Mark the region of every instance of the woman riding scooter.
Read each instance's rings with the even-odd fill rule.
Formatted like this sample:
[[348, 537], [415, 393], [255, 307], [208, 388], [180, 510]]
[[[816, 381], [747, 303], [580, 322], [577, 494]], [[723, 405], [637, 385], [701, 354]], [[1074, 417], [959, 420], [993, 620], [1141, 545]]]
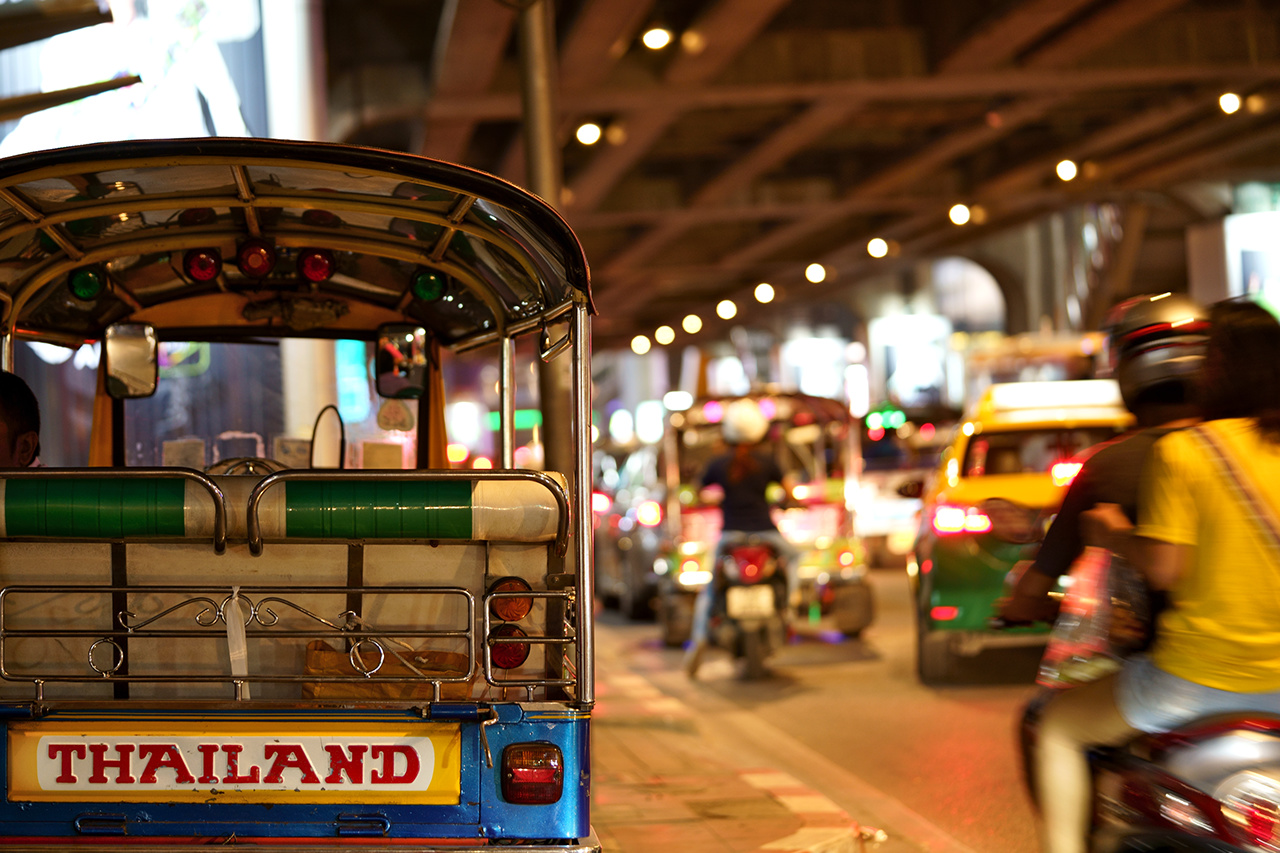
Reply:
[[[790, 495], [790, 484], [774, 457], [755, 449], [768, 433], [769, 423], [754, 401], [743, 398], [730, 403], [725, 410], [721, 426], [723, 439], [730, 447], [729, 452], [713, 458], [702, 475], [700, 489], [704, 501], [719, 500], [722, 517], [721, 539], [716, 554], [717, 563], [723, 554], [727, 543], [747, 533], [772, 546], [788, 575], [788, 589], [795, 587], [790, 579], [800, 554], [782, 535], [772, 521], [768, 490], [771, 485], [780, 484]], [[715, 605], [715, 582], [709, 582], [699, 592], [694, 611], [691, 646], [687, 654], [685, 665], [687, 676], [695, 678], [706, 650], [710, 617]]]
[[1035, 753], [1045, 820], [1045, 849], [1051, 853], [1086, 850], [1090, 822], [1091, 782], [1087, 751], [1093, 745], [1122, 743], [1142, 732], [1161, 732], [1209, 713], [1249, 710], [1280, 714], [1280, 544], [1269, 543], [1266, 516], [1280, 513], [1280, 399], [1280, 323], [1257, 304], [1233, 303], [1213, 307], [1202, 382], [1205, 424], [1166, 435], [1155, 444], [1140, 482], [1137, 526], [1114, 504], [1104, 504], [1081, 515], [1087, 541], [1110, 549], [1130, 561], [1152, 589], [1167, 591], [1169, 606], [1160, 613], [1151, 652], [1131, 658], [1120, 672], [1063, 692], [1043, 710]]

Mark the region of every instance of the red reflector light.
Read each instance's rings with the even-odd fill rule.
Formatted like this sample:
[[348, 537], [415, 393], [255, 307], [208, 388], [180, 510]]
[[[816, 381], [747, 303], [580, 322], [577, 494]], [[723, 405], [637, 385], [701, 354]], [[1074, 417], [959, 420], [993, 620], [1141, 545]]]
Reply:
[[[532, 597], [504, 595], [490, 598], [490, 612], [497, 618], [507, 622], [517, 621], [527, 616], [532, 607]], [[498, 579], [490, 585], [488, 593], [522, 593], [532, 591], [529, 583], [522, 578], [512, 576]]]
[[956, 619], [959, 614], [959, 608], [955, 606], [936, 606], [930, 609], [930, 617], [935, 621], [950, 621]]
[[504, 799], [511, 803], [533, 805], [554, 803], [560, 799], [563, 787], [564, 767], [563, 755], [557, 746], [547, 743], [510, 744], [504, 749], [502, 757], [502, 791]]
[[299, 274], [307, 281], [314, 283], [320, 283], [329, 279], [335, 271], [336, 263], [333, 254], [327, 250], [321, 249], [305, 249], [298, 255], [297, 266]]
[[262, 240], [249, 240], [242, 244], [237, 251], [237, 265], [243, 274], [252, 278], [265, 278], [273, 269], [276, 259], [275, 248], [269, 243]]
[[951, 535], [961, 533], [983, 533], [991, 530], [991, 521], [988, 516], [975, 507], [962, 507], [950, 505], [940, 505], [935, 508], [932, 524], [935, 531], [941, 535]]
[[490, 653], [493, 666], [502, 669], [514, 669], [524, 664], [530, 653], [529, 643], [516, 642], [516, 638], [527, 638], [527, 634], [517, 626], [509, 622], [505, 622], [494, 627], [489, 636]]
[[207, 282], [217, 278], [222, 269], [222, 259], [217, 249], [192, 249], [187, 251], [183, 258], [183, 268], [187, 276], [196, 282]]
[[638, 522], [645, 527], [655, 527], [662, 523], [662, 507], [657, 501], [647, 500], [638, 505], [636, 518]]

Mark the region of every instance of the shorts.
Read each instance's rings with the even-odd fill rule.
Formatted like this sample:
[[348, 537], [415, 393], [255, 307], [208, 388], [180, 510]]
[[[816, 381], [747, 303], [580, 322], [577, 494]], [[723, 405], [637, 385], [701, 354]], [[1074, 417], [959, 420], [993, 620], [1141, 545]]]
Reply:
[[1171, 674], [1157, 667], [1147, 655], [1136, 655], [1127, 660], [1119, 675], [1115, 693], [1117, 705], [1123, 717], [1134, 728], [1151, 733], [1168, 731], [1184, 723], [1213, 714], [1251, 711], [1280, 715], [1280, 691], [1252, 693], [1228, 691], [1202, 685]]

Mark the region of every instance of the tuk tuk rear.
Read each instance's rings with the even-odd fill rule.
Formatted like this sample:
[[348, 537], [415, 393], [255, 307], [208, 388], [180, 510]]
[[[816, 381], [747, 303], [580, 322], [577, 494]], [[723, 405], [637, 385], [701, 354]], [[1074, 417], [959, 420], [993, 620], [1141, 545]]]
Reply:
[[[101, 144], [0, 160], [0, 309], [4, 367], [13, 370], [28, 342], [101, 351], [84, 465], [0, 471], [0, 745], [4, 766], [0, 846], [158, 851], [211, 843], [337, 848], [599, 850], [590, 826], [590, 719], [593, 703], [588, 269], [579, 244], [561, 218], [537, 198], [489, 175], [423, 158], [349, 146], [260, 140], [200, 139]], [[568, 414], [571, 470], [515, 467], [518, 354], [569, 362], [564, 388], [543, 388], [543, 403]], [[496, 380], [496, 458], [492, 468], [457, 468], [447, 461], [446, 399], [468, 389], [449, 385], [461, 360]], [[281, 415], [314, 381], [340, 400], [304, 412], [311, 429], [290, 433]], [[327, 449], [315, 437], [328, 419], [340, 424], [338, 467], [312, 467]], [[71, 403], [50, 397], [57, 383], [37, 384], [46, 423], [72, 419]], [[361, 422], [344, 422], [342, 400], [363, 405]]]

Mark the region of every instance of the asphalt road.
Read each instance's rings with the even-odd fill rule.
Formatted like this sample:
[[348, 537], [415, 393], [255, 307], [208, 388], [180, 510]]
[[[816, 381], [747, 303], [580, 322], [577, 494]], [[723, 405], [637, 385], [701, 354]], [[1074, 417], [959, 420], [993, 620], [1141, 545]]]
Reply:
[[599, 665], [624, 665], [698, 713], [723, 721], [716, 735], [741, 753], [745, 762], [775, 765], [833, 800], [859, 822], [883, 828], [891, 837], [880, 853], [921, 850], [936, 853], [1036, 853], [1032, 811], [1021, 784], [1014, 728], [1022, 704], [1032, 695], [1036, 656], [1028, 650], [994, 650], [968, 662], [966, 685], [927, 688], [915, 678], [912, 617], [905, 576], [901, 570], [872, 571], [878, 608], [876, 621], [859, 640], [836, 641], [815, 626], [775, 656], [772, 678], [758, 682], [739, 681], [727, 656], [708, 658], [696, 682], [689, 682], [681, 670], [682, 652], [661, 646], [655, 624], [629, 622], [611, 611], [602, 611], [598, 625]]

